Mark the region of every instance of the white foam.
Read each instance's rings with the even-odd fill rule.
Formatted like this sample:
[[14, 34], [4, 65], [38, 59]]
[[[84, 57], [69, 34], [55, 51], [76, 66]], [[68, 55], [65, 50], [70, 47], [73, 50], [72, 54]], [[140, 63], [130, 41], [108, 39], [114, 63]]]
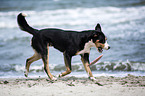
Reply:
[[[37, 11], [22, 11], [22, 13], [26, 13], [30, 16], [26, 17], [26, 21], [27, 20], [29, 25], [35, 28], [39, 29], [52, 27], [55, 28], [60, 28], [65, 29], [76, 30], [80, 31], [81, 30], [94, 29], [95, 25], [99, 22], [102, 26], [103, 31], [107, 36], [107, 37], [112, 39], [128, 37], [135, 37], [139, 38], [140, 36], [141, 35], [137, 33], [139, 33], [143, 34], [145, 31], [142, 26], [140, 27], [137, 23], [138, 20], [141, 20], [145, 18], [144, 9], [145, 11], [145, 5], [144, 7], [140, 7], [136, 8], [132, 7], [127, 8], [107, 7], [87, 8], [64, 9], [51, 10]], [[0, 12], [0, 29], [2, 29], [11, 30], [12, 28], [16, 30], [14, 35], [11, 31], [6, 32], [2, 32], [0, 35], [0, 39], [5, 41], [13, 38], [22, 37], [25, 35], [29, 36], [31, 35], [24, 33], [26, 32], [21, 32], [21, 34], [18, 26], [16, 16], [21, 12], [15, 11], [10, 11], [8, 12]], [[137, 31], [131, 32], [133, 31], [131, 30], [139, 30]], [[141, 25], [145, 25], [145, 22], [144, 24]], [[9, 36], [6, 35], [9, 34]], [[130, 31], [125, 31], [128, 30]], [[118, 31], [119, 29], [119, 33]]]
[[[140, 7], [136, 8], [130, 7], [132, 8], [126, 8], [108, 7], [100, 7], [96, 8], [85, 8], [67, 9], [47, 10], [41, 11], [40, 12], [36, 11], [24, 11], [21, 13], [26, 13], [30, 15], [27, 18], [29, 24], [30, 22], [31, 26], [42, 26], [46, 27], [53, 26], [62, 26], [68, 25], [72, 26], [79, 25], [79, 26], [86, 25], [94, 25], [94, 27], [96, 23], [100, 22], [104, 24], [115, 24], [123, 22], [130, 21], [143, 18], [145, 17], [144, 13], [145, 7]], [[8, 12], [0, 12], [0, 28], [16, 28], [17, 27], [16, 16], [21, 12], [15, 11], [12, 11]]]

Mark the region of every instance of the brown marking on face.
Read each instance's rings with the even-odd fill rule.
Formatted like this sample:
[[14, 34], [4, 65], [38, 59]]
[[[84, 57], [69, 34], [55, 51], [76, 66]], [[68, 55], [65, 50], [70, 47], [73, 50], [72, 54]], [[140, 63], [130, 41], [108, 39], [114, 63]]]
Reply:
[[99, 40], [96, 40], [95, 44], [97, 48], [101, 47], [103, 49], [105, 45], [106, 44], [99, 43]]

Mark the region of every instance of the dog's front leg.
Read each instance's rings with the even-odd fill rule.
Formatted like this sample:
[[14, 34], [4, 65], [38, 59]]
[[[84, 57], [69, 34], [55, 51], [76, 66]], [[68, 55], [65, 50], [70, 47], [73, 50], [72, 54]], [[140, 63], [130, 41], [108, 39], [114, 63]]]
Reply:
[[94, 81], [95, 80], [96, 80], [93, 76], [93, 75], [89, 66], [88, 66], [90, 62], [89, 61], [89, 53], [86, 53], [81, 55], [81, 59], [86, 71], [89, 76], [90, 79]]
[[66, 71], [60, 74], [59, 77], [61, 77], [71, 73], [71, 60], [72, 56], [69, 56], [65, 51], [64, 54], [63, 53], [64, 57], [64, 58], [66, 69]]

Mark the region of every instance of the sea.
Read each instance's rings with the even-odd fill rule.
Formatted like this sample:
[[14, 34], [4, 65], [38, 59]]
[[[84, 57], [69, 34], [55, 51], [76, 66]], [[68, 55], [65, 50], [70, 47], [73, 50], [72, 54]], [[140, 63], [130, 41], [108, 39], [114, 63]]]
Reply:
[[[90, 67], [95, 77], [96, 76], [110, 76], [123, 77], [129, 74], [137, 76], [145, 76], [145, 0], [0, 0], [0, 78], [23, 78], [24, 74], [26, 59], [32, 56], [35, 53], [31, 47], [30, 43], [32, 35], [26, 32], [20, 30], [17, 23], [17, 15], [22, 12], [27, 14], [26, 20], [28, 21], [29, 25], [36, 29], [51, 28], [58, 28], [66, 30], [74, 30], [78, 31], [87, 30], [93, 30], [98, 22], [101, 26], [103, 31], [107, 38], [109, 44], [111, 48], [110, 50], [103, 50], [103, 53], [99, 53], [96, 48], [91, 48], [90, 57], [90, 62], [97, 58], [99, 56], [103, 54], [103, 57], [95, 64]], [[49, 62], [51, 73], [56, 76], [60, 73], [66, 70], [62, 53], [52, 47], [51, 46], [50, 51]], [[72, 57], [72, 72], [69, 76], [84, 77], [88, 76], [85, 70], [81, 61], [81, 57], [79, 55]], [[39, 60], [33, 63], [32, 63], [30, 68], [29, 77], [47, 77], [46, 73], [44, 72], [44, 68], [42, 60]]]

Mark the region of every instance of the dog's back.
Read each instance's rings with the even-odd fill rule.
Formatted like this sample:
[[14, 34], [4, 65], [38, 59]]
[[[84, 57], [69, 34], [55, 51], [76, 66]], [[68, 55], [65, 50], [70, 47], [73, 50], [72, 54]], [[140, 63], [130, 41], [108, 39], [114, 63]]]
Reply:
[[40, 33], [40, 35], [46, 43], [49, 43], [57, 49], [61, 51], [62, 52], [67, 51], [65, 50], [71, 49], [75, 51], [75, 47], [77, 52], [78, 49], [78, 51], [82, 49], [81, 45], [82, 47], [88, 40], [89, 42], [89, 38], [85, 38], [87, 37], [91, 34], [91, 30], [90, 32], [83, 32], [71, 31], [67, 30], [55, 29], [43, 29], [45, 30], [40, 30], [39, 35]]

